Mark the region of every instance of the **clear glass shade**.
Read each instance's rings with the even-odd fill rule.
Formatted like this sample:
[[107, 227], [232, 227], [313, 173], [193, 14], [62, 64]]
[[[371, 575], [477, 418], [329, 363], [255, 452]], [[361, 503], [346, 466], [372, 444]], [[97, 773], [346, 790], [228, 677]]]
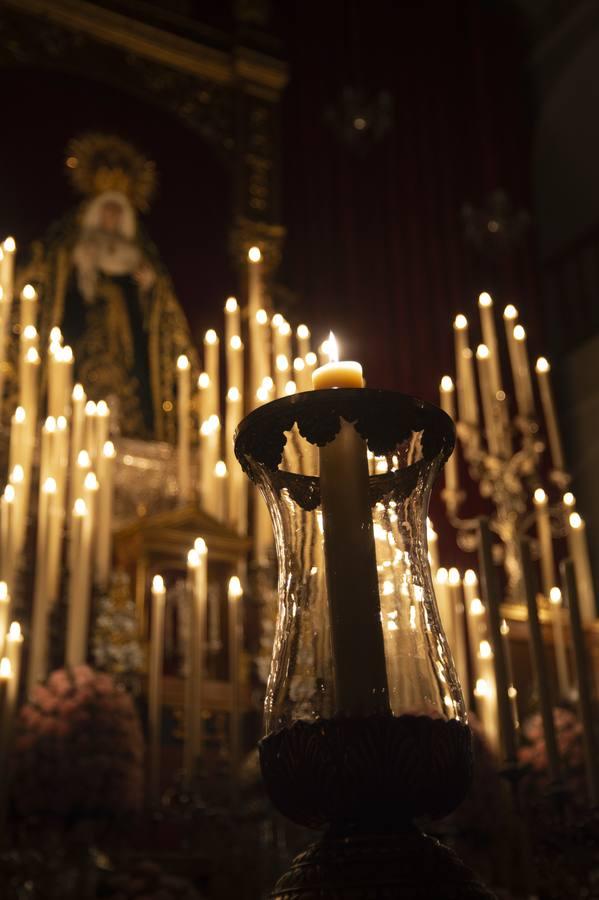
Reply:
[[353, 714], [388, 713], [395, 717], [412, 714], [465, 722], [465, 710], [459, 682], [437, 609], [429, 564], [426, 519], [432, 484], [453, 445], [453, 424], [442, 411], [396, 393], [367, 390], [324, 390], [282, 399], [255, 411], [240, 426], [235, 449], [241, 464], [260, 488], [268, 506], [274, 531], [279, 568], [279, 605], [271, 668], [265, 704], [265, 730], [267, 734], [300, 720], [311, 721]]

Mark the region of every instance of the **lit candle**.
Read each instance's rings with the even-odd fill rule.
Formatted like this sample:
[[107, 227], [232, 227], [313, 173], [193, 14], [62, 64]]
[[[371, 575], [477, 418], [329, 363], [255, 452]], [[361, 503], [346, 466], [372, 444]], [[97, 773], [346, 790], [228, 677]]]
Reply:
[[[326, 575], [335, 675], [336, 705], [338, 713], [358, 715], [389, 711], [389, 701], [372, 517], [369, 493], [369, 479], [366, 444], [352, 424], [341, 420], [338, 435], [320, 450], [320, 484]], [[331, 333], [329, 340], [329, 362], [313, 373], [313, 385], [316, 390], [332, 388], [363, 388], [362, 367], [356, 362], [339, 362], [335, 338]]]
[[232, 296], [227, 298], [224, 309], [225, 317], [225, 342], [228, 348], [232, 337], [241, 335], [241, 319], [240, 308], [236, 298]]
[[310, 377], [310, 384], [312, 381], [313, 375], [318, 363], [318, 359], [317, 354], [312, 351], [306, 355], [305, 360], [306, 368], [308, 373]]
[[106, 589], [109, 583], [111, 567], [112, 545], [112, 514], [114, 483], [114, 467], [116, 455], [115, 447], [112, 441], [106, 441], [103, 446], [99, 464], [99, 481], [100, 487], [98, 501], [98, 516], [96, 550], [96, 578], [100, 587]]
[[505, 618], [501, 620], [501, 629], [502, 642], [506, 663], [508, 678], [508, 696], [512, 713], [514, 728], [517, 732], [519, 728], [519, 717], [517, 703], [517, 690], [514, 684], [513, 665], [510, 641], [509, 637], [510, 631], [509, 626]]
[[190, 595], [189, 642], [186, 702], [186, 730], [184, 752], [184, 771], [189, 779], [193, 778], [198, 760], [202, 751], [202, 714], [204, 702], [204, 660], [206, 640], [207, 605], [207, 549], [205, 541], [199, 537], [194, 543], [194, 548], [189, 551], [187, 560]]
[[209, 416], [220, 414], [220, 382], [219, 359], [219, 351], [220, 343], [217, 334], [213, 329], [209, 329], [206, 333], [204, 339], [204, 369], [209, 377], [209, 383], [207, 399], [208, 411]]
[[567, 599], [570, 617], [573, 650], [577, 684], [580, 715], [582, 726], [582, 732], [590, 805], [595, 809], [599, 801], [599, 775], [597, 747], [595, 738], [596, 718], [594, 709], [591, 682], [585, 643], [585, 638], [578, 596], [573, 560], [567, 559], [560, 562], [560, 571], [564, 593]]
[[570, 553], [575, 568], [577, 585], [582, 620], [585, 625], [591, 624], [597, 617], [595, 598], [586, 533], [586, 527], [584, 521], [578, 512], [574, 511], [568, 517], [567, 539]]
[[0, 652], [4, 652], [4, 636], [7, 630], [10, 610], [10, 596], [7, 583], [4, 581], [0, 581]]
[[0, 815], [3, 820], [5, 816], [6, 798], [8, 787], [7, 773], [9, 766], [9, 750], [11, 723], [9, 719], [10, 710], [8, 700], [12, 678], [12, 672], [10, 660], [4, 655], [0, 660]]
[[31, 326], [35, 327], [37, 320], [37, 303], [38, 297], [37, 292], [31, 284], [25, 284], [20, 295], [20, 329], [22, 335], [26, 327]]
[[49, 519], [49, 511], [51, 499], [56, 494], [56, 480], [48, 476], [40, 485], [37, 518], [37, 541], [32, 622], [31, 627], [28, 684], [30, 692], [38, 681], [44, 678], [47, 673], [48, 612], [49, 612], [47, 587], [49, 528], [53, 526]]
[[220, 448], [220, 421], [218, 415], [210, 415], [208, 419], [202, 423], [200, 430], [200, 481], [202, 505], [206, 512], [216, 516], [216, 508], [218, 504], [218, 499], [214, 477], [215, 468], [218, 460]]
[[469, 698], [468, 651], [466, 641], [466, 634], [465, 611], [461, 578], [458, 568], [452, 567], [448, 573], [448, 580], [450, 599], [454, 621], [454, 644], [453, 649], [458, 676], [461, 684], [463, 694], [465, 698]]
[[300, 357], [296, 357], [293, 362], [294, 377], [299, 391], [302, 392], [310, 390], [311, 384], [311, 375], [309, 371], [304, 358]]
[[84, 448], [84, 434], [86, 395], [84, 390], [81, 384], [78, 383], [74, 385], [71, 396], [71, 439], [70, 462], [70, 473], [69, 477], [70, 485], [70, 500], [71, 506], [78, 494], [76, 488], [76, 473], [77, 461], [80, 453]]
[[24, 357], [20, 390], [19, 405], [25, 409], [27, 415], [29, 442], [33, 443], [37, 419], [38, 401], [38, 375], [40, 363], [40, 357], [38, 351], [34, 346], [30, 346]]
[[4, 382], [6, 370], [6, 360], [7, 340], [9, 333], [14, 284], [14, 259], [17, 245], [12, 237], [6, 237], [0, 249], [0, 410], [4, 393]]
[[190, 444], [190, 415], [191, 369], [188, 357], [184, 355], [180, 355], [177, 360], [178, 402], [177, 406], [178, 414], [178, 477], [180, 498], [184, 502], [189, 500], [191, 495]]
[[453, 656], [455, 648], [455, 621], [454, 610], [451, 601], [451, 596], [449, 588], [448, 570], [444, 567], [439, 567], [435, 575], [435, 596], [443, 630]]
[[162, 680], [164, 649], [164, 621], [166, 594], [165, 584], [162, 575], [154, 575], [152, 582], [152, 592], [151, 631], [149, 654], [148, 690], [148, 708], [150, 756], [150, 797], [154, 807], [158, 807], [160, 800], [160, 758], [162, 703]]
[[240, 665], [243, 642], [242, 631], [241, 601], [243, 591], [239, 577], [234, 575], [229, 579], [228, 592], [228, 614], [229, 634], [228, 638], [229, 662], [229, 679], [231, 695], [230, 740], [233, 780], [237, 778], [241, 756], [241, 715], [240, 692]]
[[105, 400], [99, 400], [96, 405], [96, 450], [95, 457], [97, 461], [101, 456], [102, 450], [109, 436], [110, 410]]
[[87, 660], [87, 641], [88, 633], [89, 599], [83, 596], [83, 591], [86, 573], [86, 565], [84, 556], [87, 542], [85, 535], [88, 530], [88, 523], [90, 518], [87, 505], [84, 498], [80, 497], [75, 500], [72, 517], [72, 525], [70, 539], [70, 556], [72, 561], [69, 576], [69, 596], [67, 622], [66, 649], [65, 655], [67, 665], [73, 666], [80, 665]]
[[473, 355], [468, 343], [468, 319], [462, 314], [458, 314], [453, 323], [455, 348], [457, 383], [458, 405], [460, 420], [471, 425], [476, 425], [479, 419], [475, 380], [473, 366]]
[[549, 511], [547, 494], [542, 488], [538, 488], [534, 491], [533, 500], [535, 513], [537, 537], [539, 545], [543, 591], [545, 598], [549, 598], [550, 592], [555, 583], [555, 567], [550, 515]]
[[491, 382], [492, 374], [490, 349], [484, 344], [480, 344], [477, 348], [476, 355], [483, 411], [488, 448], [490, 453], [497, 455], [501, 452], [501, 440], [495, 408], [496, 396], [493, 391]]
[[258, 309], [250, 323], [253, 329], [254, 350], [251, 357], [251, 375], [250, 384], [252, 405], [255, 405], [258, 390], [264, 385], [264, 380], [271, 377], [270, 349], [269, 342], [270, 336], [268, 315], [264, 309]]
[[218, 460], [214, 467], [214, 477], [215, 499], [213, 514], [216, 518], [223, 522], [226, 518], [227, 498], [227, 480], [228, 472], [226, 464], [223, 460]]
[[6, 638], [4, 651], [10, 663], [12, 676], [8, 685], [6, 701], [7, 705], [7, 717], [9, 720], [9, 743], [12, 737], [12, 730], [14, 726], [14, 714], [18, 698], [20, 682], [23, 639], [21, 628], [19, 622], [13, 621], [10, 625]]
[[562, 603], [562, 594], [560, 588], [554, 585], [550, 588], [549, 597], [551, 608], [551, 618], [556, 665], [560, 698], [567, 701], [571, 696], [571, 690], [569, 672], [566, 650], [566, 644]]
[[497, 691], [494, 664], [494, 655], [492, 647], [488, 640], [484, 639], [477, 643], [473, 661], [476, 674], [475, 686], [473, 692], [476, 704], [476, 711], [486, 738], [496, 754], [499, 750], [499, 737], [497, 725]]
[[264, 358], [268, 353], [268, 316], [263, 308], [261, 274], [261, 253], [259, 247], [251, 247], [248, 253], [248, 319], [250, 347], [249, 364], [250, 368], [249, 377], [249, 387], [250, 397], [253, 402], [260, 383], [265, 373], [263, 372], [265, 364]]
[[14, 583], [14, 578], [15, 554], [13, 550], [13, 538], [14, 528], [13, 524], [14, 516], [14, 510], [15, 490], [13, 485], [9, 483], [5, 488], [0, 501], [0, 525], [2, 578], [11, 588]]
[[481, 324], [483, 339], [483, 343], [489, 348], [489, 380], [492, 396], [496, 397], [497, 393], [502, 391], [502, 384], [494, 317], [493, 302], [490, 293], [484, 292], [479, 295], [478, 302]]
[[561, 472], [565, 471], [566, 467], [561, 438], [551, 383], [550, 372], [551, 368], [549, 362], [543, 356], [537, 359], [535, 367], [549, 446], [553, 468]]
[[94, 401], [88, 400], [85, 405], [84, 412], [84, 445], [92, 463], [95, 462], [97, 451], [96, 426], [97, 406]]
[[439, 558], [438, 535], [434, 528], [432, 521], [427, 518], [427, 540], [429, 562], [433, 578], [439, 568]]
[[227, 519], [230, 525], [240, 531], [245, 531], [247, 513], [246, 506], [247, 498], [244, 488], [245, 481], [241, 468], [236, 461], [234, 451], [234, 437], [235, 431], [243, 416], [241, 392], [237, 387], [233, 386], [228, 389], [226, 404], [225, 437], [225, 458], [226, 468], [229, 474], [229, 483], [227, 513]]
[[517, 364], [517, 369], [515, 373], [515, 380], [519, 387], [517, 391], [518, 403], [519, 411], [522, 416], [531, 417], [534, 413], [534, 403], [530, 370], [526, 342], [526, 332], [524, 328], [521, 324], [516, 324], [513, 330], [513, 336], [515, 344]]
[[[440, 403], [442, 410], [448, 414], [452, 420], [455, 420], [455, 390], [453, 382], [450, 376], [444, 375], [441, 380], [440, 385]], [[459, 484], [458, 477], [457, 443], [444, 468], [445, 488], [448, 493], [455, 493], [458, 489]]]

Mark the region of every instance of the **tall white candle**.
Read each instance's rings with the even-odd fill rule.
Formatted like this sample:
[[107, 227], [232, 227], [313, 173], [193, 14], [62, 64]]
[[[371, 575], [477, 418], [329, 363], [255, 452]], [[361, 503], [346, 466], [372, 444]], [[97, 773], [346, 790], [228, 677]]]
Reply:
[[14, 512], [15, 490], [13, 484], [7, 484], [0, 500], [0, 529], [1, 551], [1, 574], [3, 581], [7, 583], [11, 590], [14, 585], [14, 578], [15, 556], [13, 547], [14, 519]]
[[298, 356], [304, 359], [311, 349], [310, 344], [310, 340], [311, 336], [309, 328], [304, 324], [300, 324], [296, 330], [297, 348]]
[[209, 377], [209, 384], [207, 397], [208, 415], [220, 415], [220, 385], [219, 352], [220, 342], [217, 334], [213, 329], [209, 329], [206, 333], [204, 339], [204, 369]]
[[297, 384], [298, 391], [303, 392], [309, 390], [311, 386], [311, 376], [307, 366], [303, 357], [296, 357], [293, 362], [294, 379]]
[[164, 620], [166, 596], [166, 589], [162, 575], [154, 575], [152, 583], [152, 592], [151, 630], [149, 654], [148, 689], [148, 712], [150, 743], [150, 777], [149, 782], [150, 796], [153, 806], [158, 807], [160, 800], [160, 783], [162, 704], [162, 683], [164, 648]]
[[237, 778], [241, 756], [241, 704], [240, 689], [241, 655], [243, 643], [242, 628], [241, 603], [243, 592], [239, 576], [232, 576], [229, 581], [228, 590], [228, 613], [229, 633], [228, 637], [229, 673], [229, 680], [231, 696], [230, 739], [233, 779]]
[[497, 393], [502, 391], [502, 383], [497, 340], [495, 327], [493, 301], [489, 293], [484, 292], [479, 295], [478, 303], [483, 339], [483, 343], [489, 348], [489, 380], [492, 396], [496, 397]]
[[96, 578], [100, 588], [107, 589], [110, 580], [112, 549], [112, 515], [114, 484], [114, 469], [116, 454], [115, 446], [112, 441], [105, 441], [99, 463], [99, 485], [96, 551]]
[[501, 454], [501, 438], [495, 409], [496, 397], [492, 388], [491, 354], [487, 345], [482, 344], [477, 347], [476, 355], [480, 384], [480, 388], [487, 441], [489, 452], [495, 455]]
[[81, 384], [75, 384], [72, 391], [71, 398], [71, 442], [70, 465], [70, 479], [71, 489], [70, 498], [72, 503], [77, 495], [75, 480], [77, 461], [80, 453], [84, 448], [85, 408], [87, 398], [84, 390]]
[[0, 581], [0, 654], [4, 652], [4, 643], [5, 635], [7, 631], [10, 612], [10, 596], [7, 583], [4, 581]]
[[522, 416], [529, 417], [534, 416], [534, 402], [530, 369], [526, 343], [526, 332], [524, 328], [521, 324], [514, 325], [513, 334], [517, 364], [517, 369], [514, 375], [516, 383], [520, 386], [517, 392], [519, 411]]
[[[372, 517], [369, 493], [369, 476], [365, 442], [352, 425], [342, 420], [337, 437], [319, 450], [320, 466], [320, 482], [327, 594], [330, 611], [331, 633], [335, 671], [336, 708], [339, 713], [361, 715], [389, 710], [388, 688]], [[330, 362], [313, 372], [314, 389], [363, 387], [362, 368], [357, 362], [339, 362], [336, 342], [332, 333], [329, 338]], [[354, 664], [359, 657], [362, 661], [361, 667]]]
[[191, 423], [190, 418], [191, 376], [191, 369], [189, 360], [186, 355], [179, 355], [177, 362], [177, 371], [178, 393], [177, 400], [178, 422], [178, 472], [179, 494], [183, 502], [189, 501], [191, 494], [191, 478], [190, 455], [191, 451], [190, 434]]
[[48, 605], [47, 583], [48, 567], [48, 533], [51, 526], [49, 519], [49, 511], [52, 497], [56, 494], [56, 480], [48, 476], [40, 486], [37, 519], [37, 541], [32, 622], [31, 627], [28, 684], [30, 692], [38, 681], [47, 675]]
[[92, 464], [95, 462], [98, 449], [97, 444], [97, 430], [96, 426], [97, 406], [94, 401], [88, 400], [85, 405], [84, 412], [84, 446], [90, 458]]
[[535, 368], [540, 395], [552, 464], [555, 469], [561, 472], [565, 471], [566, 467], [556, 409], [552, 390], [550, 373], [551, 367], [546, 358], [541, 357], [537, 359]]
[[479, 420], [472, 352], [469, 347], [468, 320], [463, 314], [458, 314], [453, 323], [455, 349], [457, 384], [458, 406], [460, 420], [471, 425], [476, 425]]
[[290, 368], [289, 359], [284, 353], [278, 353], [275, 358], [275, 392], [277, 398], [285, 396], [285, 386], [289, 378], [289, 374]]
[[[441, 380], [440, 385], [440, 404], [443, 411], [447, 413], [453, 421], [455, 418], [455, 390], [453, 382], [449, 375], [444, 375]], [[445, 487], [448, 492], [453, 493], [457, 491], [459, 486], [458, 475], [457, 443], [444, 468]]]
[[188, 552], [188, 567], [190, 587], [189, 648], [188, 689], [186, 693], [186, 735], [184, 752], [185, 756], [184, 767], [188, 777], [192, 777], [201, 754], [203, 737], [202, 716], [205, 692], [204, 687], [204, 662], [206, 642], [207, 608], [207, 549], [205, 541], [199, 537], [194, 543], [194, 548]]
[[555, 585], [549, 590], [549, 599], [551, 606], [551, 618], [558, 684], [561, 699], [571, 699], [571, 686], [569, 668], [566, 650], [566, 641], [561, 589]]
[[226, 299], [224, 310], [225, 316], [225, 342], [228, 347], [232, 336], [241, 336], [241, 319], [240, 308], [236, 298], [232, 296]]
[[95, 438], [96, 444], [96, 450], [95, 457], [97, 461], [101, 456], [102, 450], [109, 437], [110, 423], [110, 410], [106, 401], [101, 399], [96, 403], [96, 422], [95, 420], [96, 432]]
[[249, 370], [249, 394], [253, 405], [256, 393], [263, 377], [264, 360], [263, 356], [268, 353], [268, 340], [266, 333], [268, 326], [268, 317], [263, 307], [262, 295], [261, 266], [262, 257], [259, 247], [251, 247], [248, 253], [248, 320], [250, 345]]
[[27, 326], [36, 326], [37, 322], [37, 307], [38, 297], [37, 292], [31, 284], [26, 284], [21, 291], [20, 298], [20, 328], [22, 334]]
[[455, 628], [454, 635], [454, 645], [453, 650], [455, 658], [456, 666], [464, 697], [469, 697], [469, 687], [468, 656], [466, 638], [465, 610], [460, 572], [457, 568], [453, 567], [448, 571], [448, 583]]
[[235, 431], [243, 416], [242, 399], [240, 391], [237, 387], [231, 386], [227, 394], [226, 411], [226, 422], [225, 461], [228, 474], [227, 519], [230, 525], [240, 531], [245, 531], [247, 512], [246, 508], [245, 481], [241, 468], [237, 463], [234, 452], [234, 437]]
[[214, 480], [214, 506], [212, 513], [215, 517], [221, 521], [225, 521], [227, 512], [228, 471], [226, 463], [222, 460], [217, 460], [213, 470]]
[[583, 624], [587, 625], [595, 621], [597, 614], [594, 588], [589, 557], [585, 523], [579, 513], [575, 511], [568, 516], [567, 538], [570, 554], [572, 558], [575, 572], [579, 598], [580, 611]]
[[547, 494], [542, 488], [538, 488], [534, 491], [533, 500], [535, 513], [537, 537], [539, 545], [543, 592], [546, 599], [549, 598], [550, 590], [555, 584], [555, 565], [553, 549], [553, 542]]
[[3, 404], [6, 355], [7, 351], [7, 342], [11, 318], [11, 312], [14, 284], [14, 261], [16, 249], [14, 238], [7, 236], [0, 249], [0, 410]]
[[9, 744], [12, 737], [12, 730], [14, 726], [14, 715], [18, 698], [20, 682], [23, 641], [23, 636], [19, 622], [13, 621], [10, 625], [6, 638], [4, 648], [4, 652], [10, 663], [11, 667], [11, 679], [8, 686], [6, 699], [7, 707], [7, 716], [9, 724]]
[[497, 689], [495, 673], [493, 662], [494, 658], [492, 646], [488, 640], [484, 639], [479, 642], [475, 656], [475, 668], [477, 676], [473, 693], [475, 698], [477, 714], [481, 722], [484, 733], [495, 753], [499, 752], [499, 743], [497, 701]]
[[87, 658], [87, 652], [89, 617], [89, 573], [92, 518], [86, 502], [81, 496], [75, 500], [72, 518], [71, 543], [71, 556], [72, 562], [69, 578], [69, 601], [67, 623], [66, 656], [67, 665], [73, 666], [83, 664]]

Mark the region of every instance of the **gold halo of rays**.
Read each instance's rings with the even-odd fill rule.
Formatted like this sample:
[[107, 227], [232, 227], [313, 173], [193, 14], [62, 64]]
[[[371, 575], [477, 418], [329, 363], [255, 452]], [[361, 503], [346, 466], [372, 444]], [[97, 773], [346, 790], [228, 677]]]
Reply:
[[126, 141], [116, 136], [100, 133], [87, 133], [71, 140], [67, 147], [66, 165], [68, 174], [75, 189], [83, 195], [94, 196], [110, 190], [122, 192], [140, 212], [146, 212], [156, 187], [157, 177], [155, 163], [146, 158], [134, 147]]

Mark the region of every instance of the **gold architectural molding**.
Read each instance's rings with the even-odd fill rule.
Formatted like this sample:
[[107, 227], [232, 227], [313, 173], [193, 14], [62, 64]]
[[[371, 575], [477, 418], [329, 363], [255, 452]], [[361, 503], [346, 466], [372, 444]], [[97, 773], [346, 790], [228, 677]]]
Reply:
[[221, 84], [230, 84], [241, 77], [276, 94], [282, 90], [287, 81], [287, 69], [284, 63], [244, 48], [238, 48], [233, 55], [198, 42], [188, 39], [82, 0], [1, 0], [2, 4], [23, 13], [38, 17], [73, 31], [81, 32], [98, 41], [183, 72]]

